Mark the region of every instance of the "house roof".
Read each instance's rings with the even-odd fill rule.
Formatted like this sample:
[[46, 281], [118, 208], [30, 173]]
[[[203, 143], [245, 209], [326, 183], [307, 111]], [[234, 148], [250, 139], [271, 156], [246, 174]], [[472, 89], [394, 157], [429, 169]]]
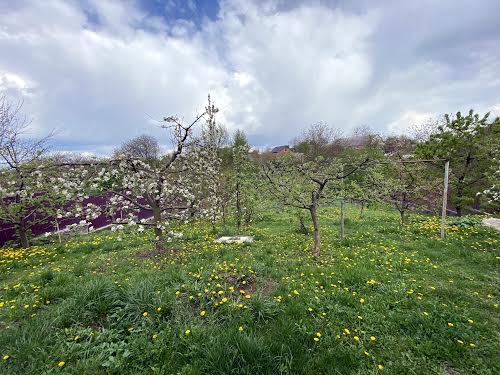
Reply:
[[289, 148], [289, 146], [287, 145], [283, 145], [281, 146], [277, 146], [272, 149], [273, 154], [274, 153], [277, 153], [285, 150]]

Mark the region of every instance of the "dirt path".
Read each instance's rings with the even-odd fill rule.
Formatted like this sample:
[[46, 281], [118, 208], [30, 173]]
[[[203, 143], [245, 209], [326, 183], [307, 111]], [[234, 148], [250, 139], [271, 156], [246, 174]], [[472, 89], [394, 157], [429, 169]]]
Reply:
[[500, 219], [490, 218], [485, 218], [487, 219], [483, 219], [483, 224], [486, 226], [488, 226], [500, 231]]

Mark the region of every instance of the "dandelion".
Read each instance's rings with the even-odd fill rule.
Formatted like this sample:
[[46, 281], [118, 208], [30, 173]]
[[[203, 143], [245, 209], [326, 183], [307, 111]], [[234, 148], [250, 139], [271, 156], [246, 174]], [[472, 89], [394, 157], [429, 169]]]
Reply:
[[320, 332], [316, 332], [316, 335], [317, 337], [321, 337], [321, 333]]
[[360, 340], [358, 336], [355, 336], [353, 337], [355, 341], [359, 341]]
[[374, 336], [370, 336], [370, 340], [372, 341], [376, 341], [376, 337]]
[[468, 323], [472, 324], [475, 322], [471, 319], [468, 319]]
[[148, 316], [148, 312], [144, 311], [146, 312], [143, 312], [142, 316], [143, 314], [143, 317], [147, 317]]
[[206, 311], [204, 310], [203, 309], [200, 313], [200, 317], [201, 315], [202, 317], [206, 315]]
[[8, 354], [4, 355], [3, 354], [3, 358], [2, 356], [3, 360], [7, 361], [5, 360], [8, 360], [10, 357], [10, 355], [6, 355]]
[[454, 327], [454, 324], [449, 322], [446, 324], [450, 327]]
[[469, 346], [472, 347], [476, 347], [476, 345], [474, 343], [470, 343]]
[[59, 361], [58, 363], [58, 367], [62, 367], [61, 368], [65, 366], [65, 361]]
[[190, 335], [191, 332], [188, 328], [185, 332], [185, 335]]
[[238, 329], [239, 331], [243, 331], [244, 330], [243, 326], [240, 326]]
[[161, 311], [161, 307], [159, 307], [155, 310], [158, 312], [160, 312]]
[[377, 366], [379, 370], [383, 370], [384, 368], [384, 366], [380, 364], [377, 365], [379, 366]]
[[299, 295], [299, 292], [297, 290], [293, 290], [293, 294], [298, 295]]
[[457, 342], [462, 345], [465, 343], [461, 340], [458, 340], [457, 338]]
[[359, 301], [361, 301], [359, 302], [363, 304], [364, 302], [365, 304], [365, 300], [362, 298], [361, 297]]
[[344, 332], [345, 334], [349, 335], [350, 334], [350, 330], [346, 328], [345, 327]]

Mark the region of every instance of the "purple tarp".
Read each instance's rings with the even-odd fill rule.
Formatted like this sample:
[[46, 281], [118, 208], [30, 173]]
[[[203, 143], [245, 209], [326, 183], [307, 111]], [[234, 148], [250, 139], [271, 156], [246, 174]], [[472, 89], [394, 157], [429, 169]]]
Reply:
[[[55, 219], [54, 217], [48, 217], [45, 223], [36, 225], [31, 229], [33, 238], [34, 237], [42, 235], [48, 232], [56, 232]], [[14, 226], [10, 224], [0, 222], [0, 246], [2, 246], [8, 241], [16, 240], [16, 235]], [[97, 206], [101, 207], [105, 205], [109, 195], [104, 195], [102, 196], [93, 196], [83, 201], [84, 205], [91, 203]], [[98, 229], [110, 224], [112, 219], [104, 215], [102, 215], [91, 221], [93, 228]], [[82, 218], [64, 218], [58, 220], [59, 228], [61, 230], [72, 224], [79, 223]], [[152, 217], [152, 211], [141, 209], [138, 215], [140, 219]]]

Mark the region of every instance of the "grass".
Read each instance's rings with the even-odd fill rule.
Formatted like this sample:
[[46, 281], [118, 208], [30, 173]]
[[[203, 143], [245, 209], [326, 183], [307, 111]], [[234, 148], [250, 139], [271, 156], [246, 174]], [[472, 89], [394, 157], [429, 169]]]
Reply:
[[271, 211], [245, 231], [257, 239], [250, 245], [214, 244], [210, 227], [202, 222], [180, 228], [185, 236], [171, 243], [169, 252], [153, 252], [150, 237], [143, 234], [102, 232], [75, 239], [62, 245], [46, 243], [26, 250], [4, 249], [0, 251], [0, 353], [3, 357], [0, 366], [1, 374], [396, 374], [500, 374], [499, 355], [498, 272], [500, 233], [481, 227], [475, 220], [451, 222], [447, 240], [439, 240], [439, 219], [415, 215], [407, 228], [399, 229], [397, 213], [384, 208], [369, 208], [362, 220], [358, 218], [358, 207], [348, 207], [346, 225], [347, 239], [338, 240], [338, 210], [333, 207], [321, 211], [323, 253], [319, 261], [310, 257], [311, 238], [295, 232], [298, 220], [286, 212]]

